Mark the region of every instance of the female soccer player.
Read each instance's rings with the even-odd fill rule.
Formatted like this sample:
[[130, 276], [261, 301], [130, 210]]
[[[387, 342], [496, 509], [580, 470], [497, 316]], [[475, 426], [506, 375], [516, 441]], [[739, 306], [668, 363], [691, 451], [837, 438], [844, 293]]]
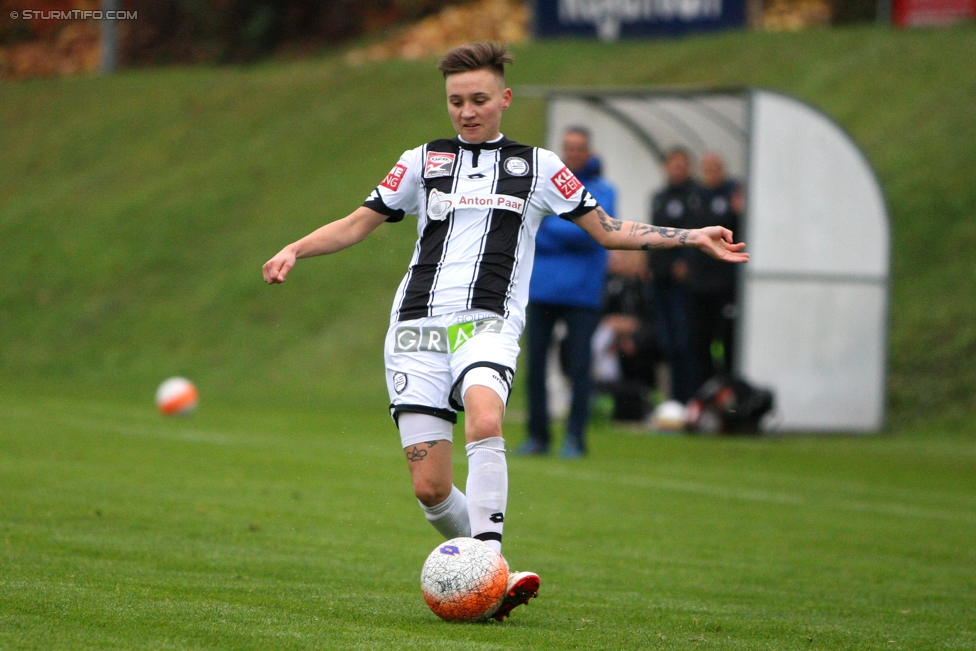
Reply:
[[[398, 427], [416, 495], [430, 523], [445, 537], [473, 536], [500, 551], [509, 488], [502, 423], [516, 364], [533, 263], [535, 234], [544, 216], [554, 213], [575, 223], [609, 250], [695, 247], [722, 261], [747, 262], [743, 243], [733, 243], [731, 231], [720, 227], [684, 230], [616, 220], [605, 212], [558, 157], [550, 151], [513, 142], [499, 132], [502, 115], [512, 101], [512, 91], [505, 86], [504, 66], [513, 60], [499, 43], [470, 43], [447, 52], [438, 66], [445, 78], [448, 112], [458, 136], [433, 141], [406, 152], [358, 209], [285, 247], [262, 267], [267, 284], [283, 283], [297, 259], [334, 253], [358, 243], [384, 222], [400, 222], [406, 214], [417, 215], [418, 238], [409, 268], [396, 293], [384, 350], [391, 414]], [[493, 616], [499, 620], [537, 594], [541, 579], [533, 572], [513, 572], [505, 599]], [[452, 431], [459, 411], [465, 411], [465, 440], [469, 465], [465, 493], [454, 486], [451, 458]]]

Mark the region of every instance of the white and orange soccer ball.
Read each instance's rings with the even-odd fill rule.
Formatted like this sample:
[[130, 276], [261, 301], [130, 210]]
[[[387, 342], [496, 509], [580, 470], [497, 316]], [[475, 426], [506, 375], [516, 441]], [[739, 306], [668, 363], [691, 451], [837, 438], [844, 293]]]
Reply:
[[171, 377], [163, 382], [158, 388], [156, 394], [156, 403], [160, 412], [166, 415], [187, 415], [193, 413], [198, 403], [198, 391], [192, 382], [182, 377]]
[[433, 550], [424, 564], [421, 574], [421, 587], [425, 601], [435, 614], [446, 621], [459, 622], [485, 621], [495, 613], [506, 594], [509, 571], [506, 561], [500, 554], [483, 542], [474, 538], [460, 537], [446, 541]]

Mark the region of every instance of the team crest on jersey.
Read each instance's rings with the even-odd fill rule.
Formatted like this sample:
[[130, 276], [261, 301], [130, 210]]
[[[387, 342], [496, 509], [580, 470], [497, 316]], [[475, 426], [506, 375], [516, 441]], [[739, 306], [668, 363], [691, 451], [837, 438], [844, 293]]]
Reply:
[[710, 206], [712, 212], [716, 215], [723, 215], [727, 212], [729, 207], [728, 202], [723, 196], [720, 195], [713, 198]]
[[681, 218], [684, 214], [685, 208], [683, 203], [678, 199], [671, 199], [666, 206], [666, 213], [668, 217], [674, 220]]
[[405, 373], [400, 372], [396, 372], [393, 376], [393, 386], [395, 391], [398, 395], [402, 393], [406, 388], [408, 383], [408, 379]]
[[388, 174], [385, 179], [381, 184], [383, 186], [395, 192], [397, 191], [402, 180], [408, 168], [401, 164], [397, 164]]
[[518, 157], [507, 158], [504, 164], [504, 168], [511, 176], [525, 176], [529, 170], [529, 165], [525, 159]]
[[563, 196], [567, 199], [571, 198], [579, 189], [583, 187], [581, 183], [568, 167], [564, 166], [559, 172], [550, 179]]
[[436, 152], [427, 152], [424, 176], [426, 178], [432, 178], [450, 176], [453, 172], [456, 157], [454, 153]]

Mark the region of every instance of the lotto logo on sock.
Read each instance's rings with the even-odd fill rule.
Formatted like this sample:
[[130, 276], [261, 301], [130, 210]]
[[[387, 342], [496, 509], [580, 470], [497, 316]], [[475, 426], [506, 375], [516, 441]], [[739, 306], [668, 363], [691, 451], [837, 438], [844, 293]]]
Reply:
[[453, 545], [443, 545], [439, 550], [441, 554], [453, 556], [457, 555], [461, 552], [458, 547]]
[[504, 515], [501, 513], [493, 513], [489, 518], [490, 521], [494, 523], [504, 523]]

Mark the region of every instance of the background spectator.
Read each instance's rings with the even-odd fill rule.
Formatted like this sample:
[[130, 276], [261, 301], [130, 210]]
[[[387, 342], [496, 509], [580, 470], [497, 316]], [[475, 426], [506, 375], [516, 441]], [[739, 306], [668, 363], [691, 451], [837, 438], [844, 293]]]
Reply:
[[614, 401], [613, 420], [641, 421], [648, 413], [647, 392], [656, 386], [656, 373], [658, 365], [663, 359], [656, 334], [652, 300], [653, 293], [646, 258], [641, 252], [610, 251], [603, 317], [593, 340], [594, 356], [594, 373], [599, 389], [610, 394]]
[[[650, 251], [650, 266], [653, 277], [654, 309], [660, 346], [668, 362], [671, 380], [671, 398], [686, 404], [696, 390], [694, 363], [691, 352], [688, 321], [688, 295], [686, 285], [688, 273], [688, 256], [682, 249]], [[658, 226], [683, 229], [692, 228], [697, 221], [697, 214], [701, 207], [700, 189], [690, 175], [690, 154], [681, 147], [668, 151], [664, 164], [664, 170], [667, 181], [666, 187], [654, 195], [652, 203], [652, 223]]]
[[[591, 366], [591, 338], [599, 320], [606, 269], [607, 252], [579, 227], [554, 215], [544, 218], [536, 237], [536, 256], [530, 287], [530, 299], [527, 310], [528, 347], [529, 439], [518, 449], [521, 454], [548, 454], [550, 442], [550, 419], [546, 378], [546, 364], [555, 325], [561, 320], [566, 325], [565, 357], [572, 386], [572, 398], [561, 454], [569, 459], [586, 453], [585, 432], [589, 415], [589, 402], [592, 389]], [[608, 213], [615, 214], [615, 190], [600, 174], [600, 162], [591, 153], [589, 132], [583, 127], [571, 127], [564, 133], [562, 159]]]
[[[736, 297], [736, 266], [717, 262], [696, 251], [689, 251], [687, 286], [689, 294], [689, 318], [691, 350], [694, 358], [695, 386], [699, 387], [712, 376], [719, 374], [731, 374], [734, 349], [734, 327], [737, 314]], [[738, 237], [744, 198], [740, 184], [727, 178], [723, 159], [717, 153], [706, 153], [701, 160], [701, 209], [695, 217], [694, 227], [716, 224], [728, 228]], [[713, 347], [715, 341], [721, 345]]]

